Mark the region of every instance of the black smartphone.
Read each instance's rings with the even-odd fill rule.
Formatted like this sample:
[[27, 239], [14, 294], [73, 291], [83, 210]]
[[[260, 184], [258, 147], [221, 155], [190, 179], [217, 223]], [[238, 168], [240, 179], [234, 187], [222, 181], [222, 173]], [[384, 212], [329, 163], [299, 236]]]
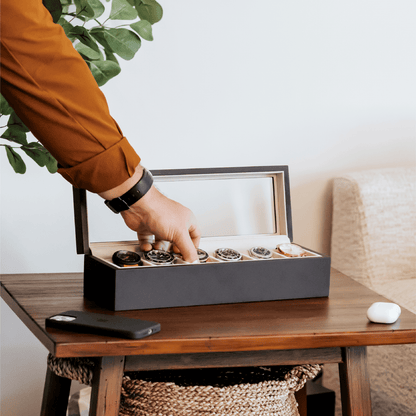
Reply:
[[155, 322], [118, 316], [70, 310], [51, 316], [45, 320], [46, 327], [57, 328], [70, 331], [106, 335], [134, 339], [140, 339], [159, 332], [161, 328], [160, 324]]

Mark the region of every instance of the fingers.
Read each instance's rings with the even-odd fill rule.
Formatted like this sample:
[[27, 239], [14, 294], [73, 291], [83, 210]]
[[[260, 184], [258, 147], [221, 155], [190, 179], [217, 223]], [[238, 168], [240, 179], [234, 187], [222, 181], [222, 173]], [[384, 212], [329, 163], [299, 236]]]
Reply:
[[[189, 209], [174, 201], [169, 199], [152, 187], [146, 195], [136, 203], [132, 205], [128, 211], [122, 216], [129, 227], [137, 232], [140, 248], [143, 251], [150, 251], [153, 247], [160, 250], [164, 250], [168, 251], [172, 249], [172, 243], [177, 249], [173, 248], [176, 252], [178, 248], [184, 260], [191, 263], [198, 260], [196, 249], [199, 245], [201, 235], [194, 214]], [[156, 241], [149, 235], [155, 236]]]
[[192, 241], [188, 234], [177, 240], [176, 245], [180, 252], [182, 256], [183, 260], [190, 263], [199, 262], [199, 260], [195, 246], [194, 246]]
[[199, 245], [201, 235], [199, 230], [196, 225], [192, 225], [187, 232], [180, 234], [174, 242], [175, 246], [174, 249], [177, 248], [185, 261], [191, 263], [195, 262], [199, 262], [198, 255], [196, 249]]
[[139, 245], [141, 250], [144, 251], [148, 251], [152, 250], [154, 241], [154, 236], [152, 235], [144, 235], [138, 234]]
[[155, 235], [141, 234], [138, 233], [138, 237], [140, 248], [143, 251], [149, 251], [153, 249], [161, 250], [170, 251], [172, 244], [171, 242], [164, 240], [155, 240]]
[[170, 251], [172, 246], [172, 243], [168, 241], [162, 240], [156, 240], [153, 246], [155, 249], [160, 250]]
[[200, 243], [201, 235], [201, 233], [197, 225], [195, 224], [193, 224], [189, 229], [189, 235], [195, 248], [198, 248]]
[[[181, 253], [183, 257], [184, 256], [181, 250], [175, 245], [174, 246], [172, 242], [164, 240], [155, 240], [154, 236], [150, 235], [138, 235], [139, 245], [141, 251], [149, 251], [153, 249], [160, 250], [170, 251], [172, 250], [177, 253]], [[188, 241], [185, 245], [179, 243], [182, 247], [186, 247], [188, 245]], [[189, 249], [184, 248], [185, 249], [189, 254]], [[191, 250], [194, 248], [196, 247], [192, 247]]]

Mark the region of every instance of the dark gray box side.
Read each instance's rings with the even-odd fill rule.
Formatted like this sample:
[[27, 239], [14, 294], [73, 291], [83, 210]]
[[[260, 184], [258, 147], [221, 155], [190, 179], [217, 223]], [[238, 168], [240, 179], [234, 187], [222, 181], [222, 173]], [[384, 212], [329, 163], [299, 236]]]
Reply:
[[228, 303], [234, 303], [318, 297], [327, 297], [329, 293], [330, 257], [311, 257], [292, 259], [282, 259], [228, 263], [200, 264], [195, 265], [151, 267], [140, 269], [117, 269], [105, 264], [95, 257], [87, 255], [85, 259], [84, 290], [85, 296], [99, 305], [116, 311], [138, 309], [146, 309]]

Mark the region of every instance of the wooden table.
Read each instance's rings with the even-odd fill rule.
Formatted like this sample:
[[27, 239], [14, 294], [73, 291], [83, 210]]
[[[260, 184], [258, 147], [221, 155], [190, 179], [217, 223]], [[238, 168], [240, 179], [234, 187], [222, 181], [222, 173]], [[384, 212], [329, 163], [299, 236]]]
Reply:
[[[122, 371], [165, 369], [271, 365], [291, 365], [310, 363], [339, 363], [343, 410], [344, 415], [371, 415], [370, 389], [366, 360], [366, 346], [377, 345], [416, 343], [416, 316], [402, 307], [402, 315], [396, 323], [389, 325], [369, 323], [365, 312], [373, 302], [387, 300], [333, 269], [331, 275], [330, 298], [294, 300], [119, 312], [111, 312], [100, 308], [83, 298], [82, 274], [34, 274], [2, 276], [1, 296], [18, 316], [51, 353], [58, 357], [97, 357], [92, 388], [91, 415], [108, 416], [118, 415]], [[71, 309], [113, 314], [161, 322], [161, 332], [141, 340], [130, 340], [94, 335], [72, 333], [53, 329], [46, 331], [44, 323], [46, 317]], [[68, 399], [70, 380], [59, 377], [48, 370], [41, 415], [64, 415]]]

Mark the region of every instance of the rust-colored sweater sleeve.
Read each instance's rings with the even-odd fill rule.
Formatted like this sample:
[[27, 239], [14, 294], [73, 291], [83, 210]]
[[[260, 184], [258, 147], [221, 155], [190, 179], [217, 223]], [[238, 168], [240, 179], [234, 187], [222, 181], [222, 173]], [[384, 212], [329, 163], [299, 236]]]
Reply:
[[141, 159], [133, 149], [110, 114], [106, 100], [86, 64], [66, 36], [60, 25], [54, 24], [49, 13], [40, 0], [1, 0], [1, 93], [38, 140], [46, 147], [62, 166], [58, 172], [74, 186], [99, 193], [119, 185], [132, 176]]

